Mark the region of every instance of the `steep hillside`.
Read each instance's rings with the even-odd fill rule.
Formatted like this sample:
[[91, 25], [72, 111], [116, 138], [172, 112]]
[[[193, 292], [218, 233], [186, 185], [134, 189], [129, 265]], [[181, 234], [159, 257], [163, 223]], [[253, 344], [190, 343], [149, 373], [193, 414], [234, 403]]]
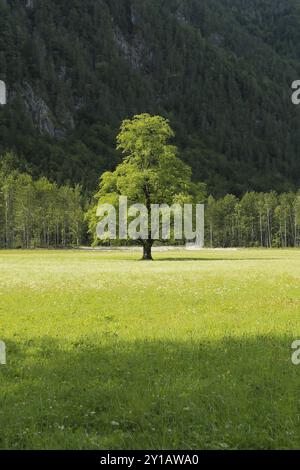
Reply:
[[242, 193], [248, 189], [265, 190], [271, 189], [284, 190], [300, 186], [300, 109], [290, 103], [290, 86], [292, 81], [300, 78], [300, 26], [299, 1], [292, 0], [0, 0], [0, 79], [5, 80], [8, 87], [8, 105], [0, 110], [0, 152], [11, 148], [18, 154], [21, 166], [26, 166], [35, 176], [43, 174], [59, 182], [80, 182], [92, 190], [101, 171], [113, 168], [120, 158], [114, 149], [116, 133], [121, 120], [140, 112], [158, 113], [170, 119], [182, 157], [194, 168], [194, 178], [206, 181], [211, 191], [218, 195], [227, 192]]

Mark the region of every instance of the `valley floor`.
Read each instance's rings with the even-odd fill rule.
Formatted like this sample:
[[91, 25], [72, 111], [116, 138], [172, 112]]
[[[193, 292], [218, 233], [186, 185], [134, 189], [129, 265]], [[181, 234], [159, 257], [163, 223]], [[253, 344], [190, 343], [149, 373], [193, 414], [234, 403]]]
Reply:
[[300, 250], [267, 250], [205, 251], [155, 252], [155, 262], [139, 262], [139, 253], [123, 252], [60, 251], [0, 252], [0, 340], [5, 341], [7, 349], [7, 365], [0, 365], [0, 449], [201, 449], [300, 448], [300, 400], [299, 396], [300, 368], [292, 364], [292, 342], [300, 337]]

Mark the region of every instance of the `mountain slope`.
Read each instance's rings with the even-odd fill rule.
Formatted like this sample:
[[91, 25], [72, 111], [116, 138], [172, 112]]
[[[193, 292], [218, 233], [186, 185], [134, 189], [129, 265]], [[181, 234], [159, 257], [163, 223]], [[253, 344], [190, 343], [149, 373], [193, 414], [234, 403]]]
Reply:
[[300, 151], [299, 109], [290, 103], [290, 83], [300, 77], [300, 25], [299, 2], [295, 0], [8, 0], [0, 0], [0, 78], [7, 82], [9, 93], [8, 106], [0, 110], [0, 152], [11, 148], [20, 156], [20, 164], [29, 167], [34, 175], [43, 174], [59, 182], [81, 182], [89, 189], [93, 189], [101, 172], [114, 167], [120, 157], [114, 150], [116, 132], [121, 120], [141, 112], [159, 113], [168, 118], [176, 132], [176, 142], [184, 159], [192, 166], [195, 179], [205, 180], [213, 193], [220, 194], [229, 191], [240, 193], [250, 189], [264, 190], [273, 189], [283, 190], [300, 186]]

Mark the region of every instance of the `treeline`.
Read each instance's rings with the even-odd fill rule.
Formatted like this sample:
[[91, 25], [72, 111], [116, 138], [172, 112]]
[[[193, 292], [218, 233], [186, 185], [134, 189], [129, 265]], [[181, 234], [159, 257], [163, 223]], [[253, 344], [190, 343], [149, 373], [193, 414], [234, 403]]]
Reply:
[[84, 203], [80, 187], [59, 186], [55, 183], [51, 183], [44, 177], [34, 181], [31, 176], [18, 170], [7, 168], [3, 163], [0, 169], [0, 248], [32, 248], [39, 247], [43, 248], [77, 246], [81, 244], [84, 234]]
[[206, 245], [212, 247], [263, 247], [272, 248], [300, 247], [300, 190], [296, 193], [284, 193], [279, 195], [274, 192], [264, 193], [248, 192], [240, 199], [233, 195], [229, 195], [217, 200], [210, 196], [207, 201], [206, 214]]
[[[83, 195], [81, 187], [60, 186], [44, 177], [35, 180], [28, 174], [12, 167], [11, 162], [11, 156], [7, 155], [1, 162], [0, 167], [0, 249], [29, 248], [73, 247], [90, 243], [92, 236], [88, 234], [87, 217], [91, 210], [89, 199]], [[295, 193], [291, 192], [280, 194], [273, 192], [264, 193], [250, 192], [239, 198], [234, 195], [229, 194], [219, 199], [209, 196], [206, 202], [205, 218], [206, 236], [206, 247], [260, 247], [271, 248], [300, 247], [300, 190]]]

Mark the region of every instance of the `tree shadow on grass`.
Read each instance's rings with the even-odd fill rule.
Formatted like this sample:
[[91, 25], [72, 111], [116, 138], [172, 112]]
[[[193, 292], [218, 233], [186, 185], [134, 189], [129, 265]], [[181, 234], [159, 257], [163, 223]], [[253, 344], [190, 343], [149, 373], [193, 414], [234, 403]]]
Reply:
[[298, 390], [300, 369], [291, 364], [291, 343], [295, 338], [281, 337], [226, 338], [221, 341], [204, 342], [150, 341], [129, 343], [114, 339], [102, 345], [88, 338], [64, 344], [46, 336], [22, 347], [12, 342], [7, 343], [8, 365], [0, 368], [0, 402], [0, 448], [22, 449], [251, 449], [298, 448], [300, 443], [299, 412], [300, 401]]
[[220, 258], [214, 258], [192, 257], [175, 257], [159, 258], [155, 257], [153, 261], [158, 261], [162, 262], [167, 261], [177, 261], [175, 262], [182, 261], [197, 261], [201, 262], [205, 261], [207, 262], [222, 261], [233, 261], [238, 262], [238, 261], [242, 262], [247, 261], [271, 261], [280, 260], [282, 261], [287, 258], [265, 257], [260, 257], [252, 258], [250, 257], [246, 258], [240, 257], [242, 258], [230, 258], [226, 257]]

